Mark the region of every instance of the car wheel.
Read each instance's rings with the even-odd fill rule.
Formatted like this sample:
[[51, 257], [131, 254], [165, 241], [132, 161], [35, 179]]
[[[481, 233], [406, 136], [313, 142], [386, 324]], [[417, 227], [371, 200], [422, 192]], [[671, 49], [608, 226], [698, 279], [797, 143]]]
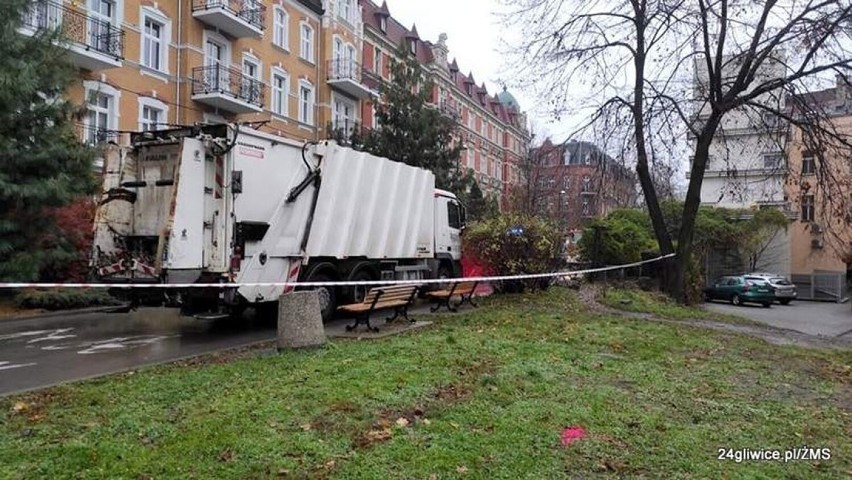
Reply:
[[742, 301], [739, 295], [735, 294], [734, 294], [731, 300], [731, 303], [736, 306], [741, 306], [743, 302]]
[[762, 304], [764, 308], [770, 308], [772, 305], [772, 303], [770, 302], [763, 302]]
[[782, 299], [778, 302], [782, 305], [789, 305], [791, 301], [790, 299]]

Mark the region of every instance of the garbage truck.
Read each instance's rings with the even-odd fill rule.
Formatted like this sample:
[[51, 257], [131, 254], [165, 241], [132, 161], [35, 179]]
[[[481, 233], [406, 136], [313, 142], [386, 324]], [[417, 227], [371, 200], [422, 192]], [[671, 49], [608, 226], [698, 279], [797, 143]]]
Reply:
[[[161, 289], [161, 297], [194, 315], [235, 315], [250, 307], [276, 309], [278, 297], [294, 289], [293, 282], [412, 280], [460, 276], [461, 233], [465, 226], [465, 209], [453, 193], [437, 189], [433, 172], [343, 146], [332, 141], [298, 142], [238, 124], [220, 124], [133, 133], [123, 146], [111, 145], [104, 151], [104, 185], [96, 216], [91, 266], [97, 281], [112, 283], [227, 284], [218, 289]], [[330, 319], [338, 304], [362, 301], [365, 287], [318, 288], [323, 318]], [[257, 283], [289, 283], [289, 286], [261, 286]]]

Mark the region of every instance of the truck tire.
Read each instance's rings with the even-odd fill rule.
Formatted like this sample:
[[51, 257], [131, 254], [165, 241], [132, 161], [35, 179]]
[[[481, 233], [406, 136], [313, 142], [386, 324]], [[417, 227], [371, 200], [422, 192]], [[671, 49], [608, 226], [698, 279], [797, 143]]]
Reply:
[[[323, 322], [327, 322], [331, 320], [337, 307], [337, 295], [336, 288], [332, 287], [313, 288], [318, 291], [319, 296], [319, 300]], [[335, 280], [325, 273], [310, 274], [312, 275], [305, 281], [312, 282], [328, 282]]]
[[[349, 303], [359, 303], [363, 301], [366, 296], [367, 292], [371, 287], [365, 286], [355, 286], [347, 289], [346, 296], [346, 301]], [[368, 269], [362, 269], [349, 278], [352, 281], [373, 281], [377, 279]]]

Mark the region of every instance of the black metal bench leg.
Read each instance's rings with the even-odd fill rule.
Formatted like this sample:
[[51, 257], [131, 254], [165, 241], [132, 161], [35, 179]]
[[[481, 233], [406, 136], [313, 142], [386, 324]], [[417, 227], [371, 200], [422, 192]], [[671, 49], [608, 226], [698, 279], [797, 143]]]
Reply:
[[355, 322], [351, 325], [347, 325], [345, 328], [347, 332], [350, 332], [354, 330], [362, 323], [364, 322], [362, 320], [363, 316], [358, 314], [355, 318]]
[[434, 313], [438, 311], [439, 311], [442, 306], [447, 306], [447, 308], [449, 308], [448, 301], [448, 299], [438, 299], [435, 304], [430, 307], [430, 312]]
[[389, 317], [386, 318], [386, 322], [391, 322], [397, 319], [400, 315], [400, 309], [397, 307], [394, 312], [393, 316]]

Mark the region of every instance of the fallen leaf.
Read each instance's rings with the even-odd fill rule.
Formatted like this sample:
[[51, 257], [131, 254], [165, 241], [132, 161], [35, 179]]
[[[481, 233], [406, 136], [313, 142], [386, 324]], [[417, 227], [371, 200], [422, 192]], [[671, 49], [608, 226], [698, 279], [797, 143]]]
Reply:
[[280, 469], [277, 473], [278, 476], [286, 476], [290, 474], [289, 470], [284, 469]]
[[400, 418], [396, 420], [396, 425], [402, 428], [407, 427], [409, 424], [409, 420], [404, 417], [400, 417]]
[[332, 469], [336, 466], [336, 462], [335, 460], [331, 460], [325, 463], [325, 467], [328, 469]]
[[434, 473], [433, 473], [429, 475], [428, 480], [437, 480], [438, 478], [436, 474]]
[[30, 409], [30, 405], [24, 402], [18, 401], [20, 402], [16, 402], [13, 406], [13, 411], [16, 413], [20, 413], [28, 411]]
[[388, 430], [372, 430], [367, 433], [367, 437], [371, 442], [375, 442], [386, 441], [392, 437], [392, 433]]
[[457, 423], [451, 422], [450, 421], [450, 425], [454, 428], [459, 428], [459, 425]]
[[230, 462], [232, 461], [234, 457], [234, 453], [232, 449], [229, 447], [220, 452], [219, 457], [220, 461], [225, 462]]
[[428, 425], [432, 424], [431, 423], [431, 421], [427, 418], [423, 418], [422, 420], [423, 424]]
[[459, 473], [465, 473], [469, 470], [468, 469], [466, 466], [462, 465], [458, 466], [457, 465], [456, 471]]
[[306, 432], [311, 430], [312, 428], [311, 424], [310, 423], [306, 423], [306, 424], [299, 425], [301, 429]]

